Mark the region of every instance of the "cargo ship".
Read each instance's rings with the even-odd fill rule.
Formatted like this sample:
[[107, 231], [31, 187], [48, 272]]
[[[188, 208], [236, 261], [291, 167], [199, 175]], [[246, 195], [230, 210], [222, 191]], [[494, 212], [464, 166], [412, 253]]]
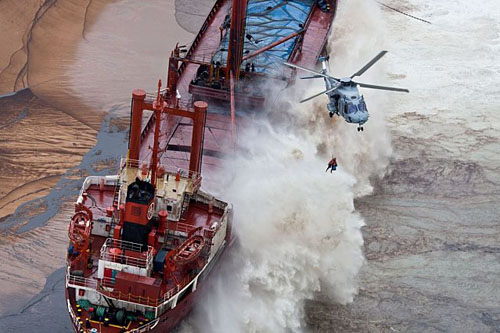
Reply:
[[232, 232], [233, 209], [230, 204], [201, 189], [202, 177], [209, 180], [236, 148], [237, 131], [250, 121], [248, 114], [257, 113], [266, 106], [266, 85], [285, 86], [294, 81], [295, 72], [281, 64], [285, 61], [306, 67], [314, 67], [325, 46], [336, 9], [336, 2], [331, 0], [217, 0], [190, 47], [177, 45], [170, 55], [165, 88], [159, 81], [157, 91], [149, 94], [139, 88], [132, 92], [128, 155], [120, 161], [118, 174], [106, 176], [90, 176], [85, 179], [75, 204], [75, 213], [69, 224], [66, 280], [66, 304], [75, 332], [169, 332], [187, 315], [203, 291], [215, 268], [220, 265], [235, 239]]

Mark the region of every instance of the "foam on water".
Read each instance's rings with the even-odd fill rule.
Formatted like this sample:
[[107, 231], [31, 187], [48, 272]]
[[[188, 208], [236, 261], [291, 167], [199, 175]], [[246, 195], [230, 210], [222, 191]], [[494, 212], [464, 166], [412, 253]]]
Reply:
[[[238, 134], [239, 151], [217, 178], [217, 186], [209, 189], [234, 205], [234, 231], [238, 238], [238, 246], [231, 249], [232, 263], [217, 281], [215, 290], [203, 303], [203, 309], [190, 324], [197, 330], [216, 332], [299, 332], [303, 330], [303, 302], [320, 292], [341, 303], [351, 302], [357, 291], [357, 274], [363, 263], [361, 228], [364, 220], [355, 212], [353, 201], [355, 197], [371, 193], [369, 177], [383, 175], [391, 153], [390, 140], [380, 112], [376, 111], [385, 104], [381, 96], [370, 101], [374, 111], [364, 133], [357, 133], [355, 125], [351, 125], [338, 118], [330, 119], [325, 108], [326, 98], [322, 97], [313, 103], [297, 104], [299, 94], [308, 95], [323, 89], [322, 82], [316, 82], [311, 89], [303, 83], [293, 89], [282, 92], [270, 91], [271, 94], [282, 94], [282, 98], [293, 102], [268, 108], [265, 119], [253, 121], [251, 126]], [[352, 12], [361, 17], [370, 12], [375, 14], [372, 20], [365, 20], [363, 25], [352, 25], [352, 30], [334, 29], [330, 50], [350, 48], [349, 59], [332, 52], [332, 68], [347, 70], [342, 75], [350, 75], [378, 53], [379, 49], [366, 48], [367, 43], [377, 44], [369, 34], [377, 25], [377, 8], [360, 0], [341, 4], [335, 26], [344, 27], [352, 18]], [[338, 158], [339, 168], [334, 174], [325, 173], [326, 165], [332, 153]], [[351, 37], [347, 33], [361, 37], [355, 44], [345, 45]]]
[[224, 278], [234, 279], [228, 286], [225, 282], [219, 292], [221, 297], [211, 309], [217, 313], [208, 317], [222, 319], [214, 321], [213, 331], [226, 330], [227, 318], [233, 318], [232, 326], [251, 331], [279, 331], [286, 328], [298, 330], [301, 324], [302, 312], [301, 301], [312, 296], [315, 291], [320, 291], [323, 283], [340, 302], [349, 302], [356, 290], [356, 275], [363, 261], [361, 250], [362, 240], [359, 228], [363, 225], [362, 219], [353, 210], [353, 187], [356, 178], [341, 169], [332, 175], [324, 173], [325, 162], [316, 155], [315, 145], [300, 136], [275, 130], [265, 123], [259, 125], [239, 137], [245, 141], [245, 153], [237, 157], [228, 166], [222, 196], [233, 202], [235, 210], [234, 228], [241, 247], [233, 249], [238, 261], [232, 270], [233, 274]]
[[[225, 196], [235, 203], [235, 229], [241, 242], [241, 249], [233, 252], [235, 265], [218, 282], [218, 290], [205, 301], [205, 310], [194, 327], [204, 331], [239, 332], [278, 332], [303, 330], [302, 301], [320, 291], [339, 302], [349, 302], [356, 291], [356, 275], [362, 262], [360, 225], [364, 222], [353, 210], [352, 199], [370, 192], [370, 176], [383, 174], [392, 153], [386, 120], [397, 145], [397, 155], [392, 157], [403, 170], [393, 173], [385, 183], [401, 183], [404, 191], [411, 192], [423, 183], [424, 193], [431, 193], [429, 186], [437, 186], [436, 196], [469, 191], [467, 186], [478, 182], [470, 174], [474, 163], [491, 169], [497, 179], [499, 114], [496, 99], [500, 92], [498, 87], [500, 34], [498, 2], [444, 1], [430, 3], [422, 0], [386, 3], [431, 21], [430, 26], [390, 11], [382, 12], [374, 1], [341, 1], [330, 42], [331, 72], [339, 76], [352, 74], [381, 50], [386, 49], [390, 52], [358, 80], [362, 82], [407, 87], [412, 92], [408, 95], [363, 89], [371, 116], [362, 136], [341, 120], [329, 121], [324, 110], [324, 99], [285, 110], [280, 108], [269, 110], [271, 116], [285, 111], [290, 121], [286, 126], [263, 124], [245, 134], [240, 142], [247, 150], [230, 165]], [[378, 321], [381, 311], [395, 323], [408, 322], [407, 318], [423, 317], [430, 320], [420, 327], [428, 330], [430, 322], [450, 323], [450, 317], [459, 331], [475, 307], [468, 307], [457, 321], [443, 304], [452, 302], [448, 294], [451, 289], [460, 301], [455, 307], [462, 307], [464, 290], [455, 287], [457, 279], [474, 274], [468, 261], [453, 260], [437, 251], [427, 278], [422, 280], [423, 269], [418, 264], [429, 260], [425, 255], [413, 253], [406, 258], [406, 265], [388, 263], [388, 271], [379, 272], [373, 265], [369, 272], [379, 274], [369, 286], [376, 295], [370, 294], [365, 311]], [[390, 206], [395, 212], [390, 222], [424, 234], [429, 243], [444, 236], [450, 242], [473, 238], [475, 233], [463, 233], [459, 216], [441, 220], [446, 208], [435, 210], [436, 218], [425, 219], [410, 211], [423, 203], [409, 201], [407, 209], [415, 220], [414, 225], [398, 218], [405, 208]], [[340, 171], [333, 175], [316, 174], [314, 170], [322, 169], [332, 152], [339, 158]], [[471, 300], [488, 299], [492, 288], [474, 289], [466, 278], [466, 289]], [[294, 101], [300, 95], [308, 96], [323, 88], [318, 81], [309, 87], [299, 86], [290, 95]], [[411, 235], [394, 231], [388, 236], [392, 246], [399, 248]], [[426, 299], [436, 317], [420, 310], [419, 297], [426, 293], [432, 294]], [[389, 294], [397, 300], [386, 300], [385, 310], [372, 308]], [[423, 282], [415, 293], [398, 294]], [[482, 214], [494, 212], [493, 207], [484, 207]], [[400, 308], [409, 302], [405, 297], [415, 301], [409, 308]], [[452, 186], [449, 192], [442, 190], [448, 181]], [[390, 288], [398, 280], [399, 289], [395, 292]], [[444, 293], [431, 287], [440, 283]], [[415, 265], [417, 269], [409, 274], [407, 268]], [[481, 227], [478, 221], [471, 224], [475, 228]], [[459, 263], [456, 268], [447, 269], [453, 263]], [[379, 283], [388, 289], [377, 290]], [[372, 240], [379, 236], [373, 229]], [[460, 161], [467, 162], [462, 171]], [[430, 209], [434, 203], [420, 209]], [[434, 234], [426, 230], [440, 230]], [[478, 260], [485, 255], [477, 253]]]

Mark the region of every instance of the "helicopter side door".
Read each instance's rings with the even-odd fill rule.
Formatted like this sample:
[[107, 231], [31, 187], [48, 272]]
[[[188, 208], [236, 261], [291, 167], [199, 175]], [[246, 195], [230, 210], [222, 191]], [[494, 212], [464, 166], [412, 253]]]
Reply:
[[340, 98], [337, 100], [338, 102], [337, 108], [341, 116], [345, 118], [345, 116], [347, 113], [346, 107], [347, 107], [346, 103], [344, 102], [343, 98]]

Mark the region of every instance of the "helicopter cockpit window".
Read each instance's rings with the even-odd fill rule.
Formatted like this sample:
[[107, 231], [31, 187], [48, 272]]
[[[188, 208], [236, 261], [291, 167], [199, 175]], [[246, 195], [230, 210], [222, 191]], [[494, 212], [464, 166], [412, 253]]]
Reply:
[[353, 113], [357, 111], [357, 109], [356, 105], [352, 104], [350, 106], [349, 104], [348, 113]]
[[358, 109], [361, 111], [367, 111], [365, 102], [362, 100], [361, 100], [358, 106]]

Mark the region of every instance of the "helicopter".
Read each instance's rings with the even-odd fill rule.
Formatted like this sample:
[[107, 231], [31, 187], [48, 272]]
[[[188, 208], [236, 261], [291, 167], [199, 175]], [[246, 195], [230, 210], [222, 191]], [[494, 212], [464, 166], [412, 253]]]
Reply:
[[356, 82], [351, 80], [356, 76], [360, 76], [364, 73], [387, 53], [387, 51], [382, 51], [358, 71], [349, 77], [339, 79], [329, 75], [328, 66], [328, 56], [321, 56], [319, 59], [322, 66], [321, 72], [305, 68], [301, 66], [285, 62], [283, 63], [290, 67], [303, 70], [315, 75], [302, 77], [300, 79], [312, 79], [323, 78], [325, 83], [326, 90], [300, 101], [301, 104], [325, 93], [329, 98], [327, 109], [331, 118], [335, 114], [343, 117], [346, 122], [358, 125], [357, 131], [363, 131], [363, 126], [368, 120], [368, 112], [364, 98], [359, 92], [358, 86], [366, 88], [402, 92], [410, 93], [407, 89], [374, 85]]

